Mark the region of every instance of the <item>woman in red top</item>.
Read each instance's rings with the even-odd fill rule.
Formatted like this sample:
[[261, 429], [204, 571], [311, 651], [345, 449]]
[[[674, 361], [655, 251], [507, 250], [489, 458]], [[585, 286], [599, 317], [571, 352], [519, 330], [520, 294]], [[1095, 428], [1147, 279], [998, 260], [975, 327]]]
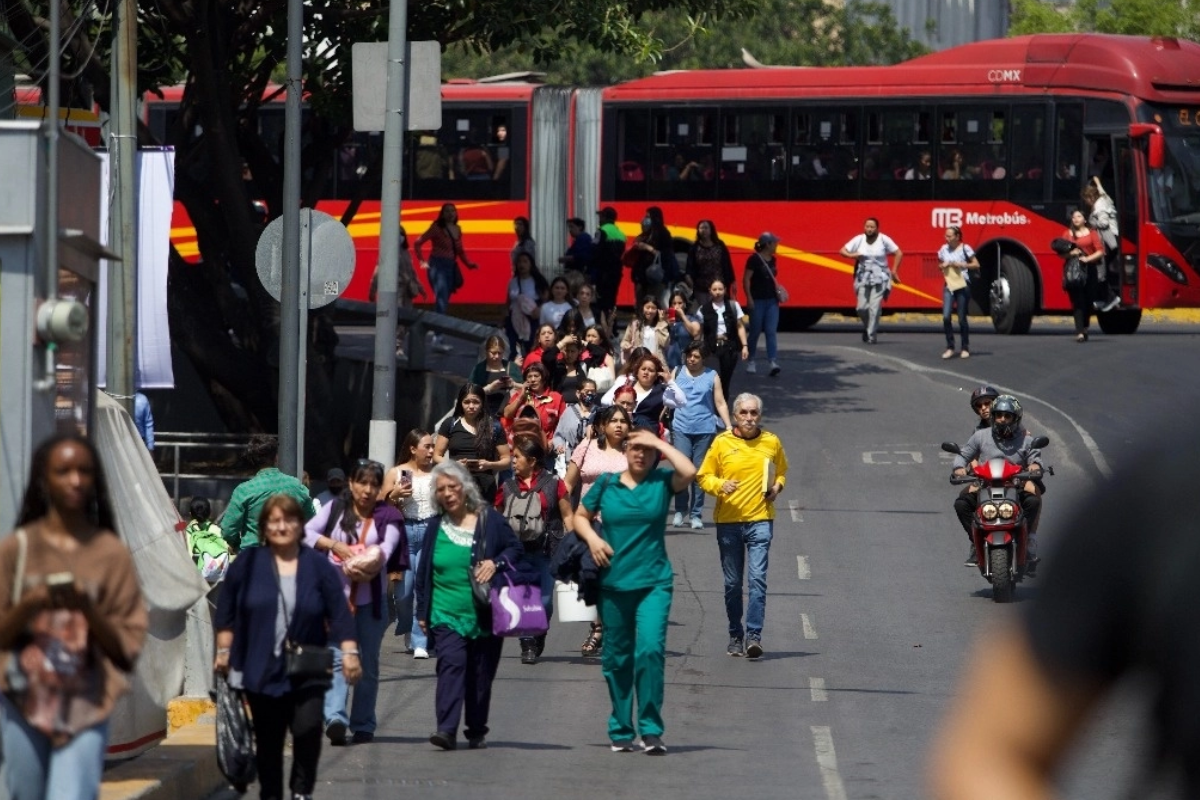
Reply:
[[[414, 243], [414, 250], [421, 267], [428, 270], [429, 280], [435, 294], [435, 311], [440, 314], [446, 314], [451, 294], [461, 286], [461, 274], [458, 274], [456, 287], [456, 262], [460, 261], [467, 269], [476, 270], [478, 264], [469, 260], [463, 249], [461, 229], [458, 224], [458, 214], [454, 204], [446, 203], [442, 207], [438, 217]], [[434, 350], [441, 352], [449, 352], [450, 348], [440, 337], [434, 336]], [[426, 242], [431, 242], [431, 252], [427, 262], [421, 249]]]
[[524, 387], [514, 392], [503, 410], [503, 416], [511, 428], [511, 421], [516, 418], [524, 407], [530, 407], [536, 412], [540, 422], [545, 442], [551, 441], [560, 419], [566, 407], [561, 394], [549, 388], [548, 372], [540, 361], [524, 365]]
[[1063, 236], [1075, 245], [1068, 255], [1078, 257], [1084, 268], [1086, 279], [1084, 287], [1070, 291], [1070, 295], [1074, 312], [1076, 341], [1082, 343], [1088, 341], [1088, 332], [1097, 282], [1095, 263], [1103, 261], [1105, 254], [1103, 243], [1099, 233], [1089, 228], [1084, 213], [1079, 209], [1071, 214], [1070, 226]]

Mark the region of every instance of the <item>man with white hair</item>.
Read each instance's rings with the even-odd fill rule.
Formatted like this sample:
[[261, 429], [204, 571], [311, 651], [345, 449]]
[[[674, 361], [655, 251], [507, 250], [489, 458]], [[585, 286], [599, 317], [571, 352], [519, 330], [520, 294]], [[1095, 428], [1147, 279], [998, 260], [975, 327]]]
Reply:
[[[785, 486], [788, 463], [780, 438], [761, 428], [763, 405], [759, 396], [742, 392], [733, 402], [733, 428], [718, 435], [709, 449], [695, 479], [702, 489], [716, 498], [714, 516], [724, 581], [724, 595], [729, 627], [728, 656], [757, 658], [763, 655], [762, 635], [765, 613], [766, 583], [769, 549], [773, 534], [774, 502]], [[743, 624], [742, 573], [748, 569], [749, 588]]]

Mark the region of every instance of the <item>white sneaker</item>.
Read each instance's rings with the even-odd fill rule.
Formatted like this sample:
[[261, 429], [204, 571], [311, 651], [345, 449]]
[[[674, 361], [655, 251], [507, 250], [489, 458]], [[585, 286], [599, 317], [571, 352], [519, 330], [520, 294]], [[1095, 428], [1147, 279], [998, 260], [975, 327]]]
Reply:
[[413, 659], [429, 659], [429, 654], [425, 648], [418, 647], [413, 650]]
[[746, 372], [749, 374], [756, 374], [757, 370], [756, 365], [756, 361], [752, 360], [748, 360], [746, 368]]
[[683, 523], [683, 516], [682, 512], [675, 512], [673, 518], [672, 525], [675, 527], [682, 527]]

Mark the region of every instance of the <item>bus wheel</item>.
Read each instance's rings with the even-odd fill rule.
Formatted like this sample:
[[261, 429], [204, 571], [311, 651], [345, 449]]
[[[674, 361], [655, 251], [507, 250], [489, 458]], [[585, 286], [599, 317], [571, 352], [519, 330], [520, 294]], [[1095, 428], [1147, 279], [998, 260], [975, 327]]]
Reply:
[[1000, 273], [991, 284], [989, 296], [990, 304], [990, 312], [996, 333], [1018, 335], [1027, 333], [1031, 326], [1035, 302], [1035, 289], [1033, 275], [1027, 266], [1016, 256], [1005, 255], [1001, 257]]
[[1142, 315], [1142, 309], [1122, 309], [1098, 314], [1097, 317], [1100, 328], [1105, 334], [1114, 335], [1129, 335], [1135, 333], [1139, 326]]
[[823, 315], [822, 311], [807, 309], [781, 309], [779, 329], [790, 332], [799, 332], [808, 330], [819, 322]]

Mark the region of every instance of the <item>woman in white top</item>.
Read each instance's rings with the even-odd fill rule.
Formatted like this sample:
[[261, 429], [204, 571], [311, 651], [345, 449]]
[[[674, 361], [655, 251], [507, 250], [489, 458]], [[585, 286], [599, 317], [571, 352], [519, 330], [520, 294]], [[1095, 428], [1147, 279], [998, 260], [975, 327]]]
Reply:
[[980, 265], [973, 250], [962, 241], [961, 229], [957, 226], [950, 226], [945, 231], [945, 243], [937, 253], [938, 262], [944, 278], [943, 301], [943, 324], [948, 348], [942, 354], [942, 359], [949, 359], [955, 355], [955, 344], [951, 317], [953, 306], [957, 303], [962, 348], [960, 358], [969, 358], [969, 333], [968, 312], [970, 293], [967, 270], [980, 270]]
[[645, 349], [632, 353], [623, 370], [623, 376], [604, 395], [601, 404], [607, 406], [614, 404], [617, 391], [623, 387], [629, 386], [635, 391], [637, 402], [634, 413], [640, 422], [658, 424], [665, 409], [675, 409], [686, 405], [686, 397], [660, 359]]
[[647, 295], [642, 299], [641, 312], [628, 326], [620, 344], [621, 353], [624, 360], [637, 348], [645, 348], [660, 360], [665, 361], [666, 351], [670, 336], [669, 329], [659, 301], [655, 296]]
[[417, 659], [428, 658], [427, 638], [416, 623], [413, 595], [416, 571], [423, 549], [425, 532], [431, 519], [439, 514], [434, 503], [432, 470], [435, 445], [433, 434], [420, 429], [414, 429], [407, 434], [399, 449], [400, 461], [387, 474], [379, 498], [395, 505], [403, 514], [410, 557], [410, 569], [401, 575], [390, 575], [397, 617], [395, 635], [405, 634], [408, 639], [406, 646]]
[[608, 338], [612, 339], [612, 320], [611, 315], [606, 314], [602, 311], [595, 310], [592, 306], [596, 296], [595, 287], [590, 284], [586, 283], [579, 287], [575, 295], [576, 306], [585, 326], [598, 326]]
[[549, 299], [542, 304], [540, 312], [540, 324], [549, 324], [558, 329], [565, 315], [575, 307], [569, 298], [569, 284], [564, 277], [558, 276], [551, 281], [549, 287]]

